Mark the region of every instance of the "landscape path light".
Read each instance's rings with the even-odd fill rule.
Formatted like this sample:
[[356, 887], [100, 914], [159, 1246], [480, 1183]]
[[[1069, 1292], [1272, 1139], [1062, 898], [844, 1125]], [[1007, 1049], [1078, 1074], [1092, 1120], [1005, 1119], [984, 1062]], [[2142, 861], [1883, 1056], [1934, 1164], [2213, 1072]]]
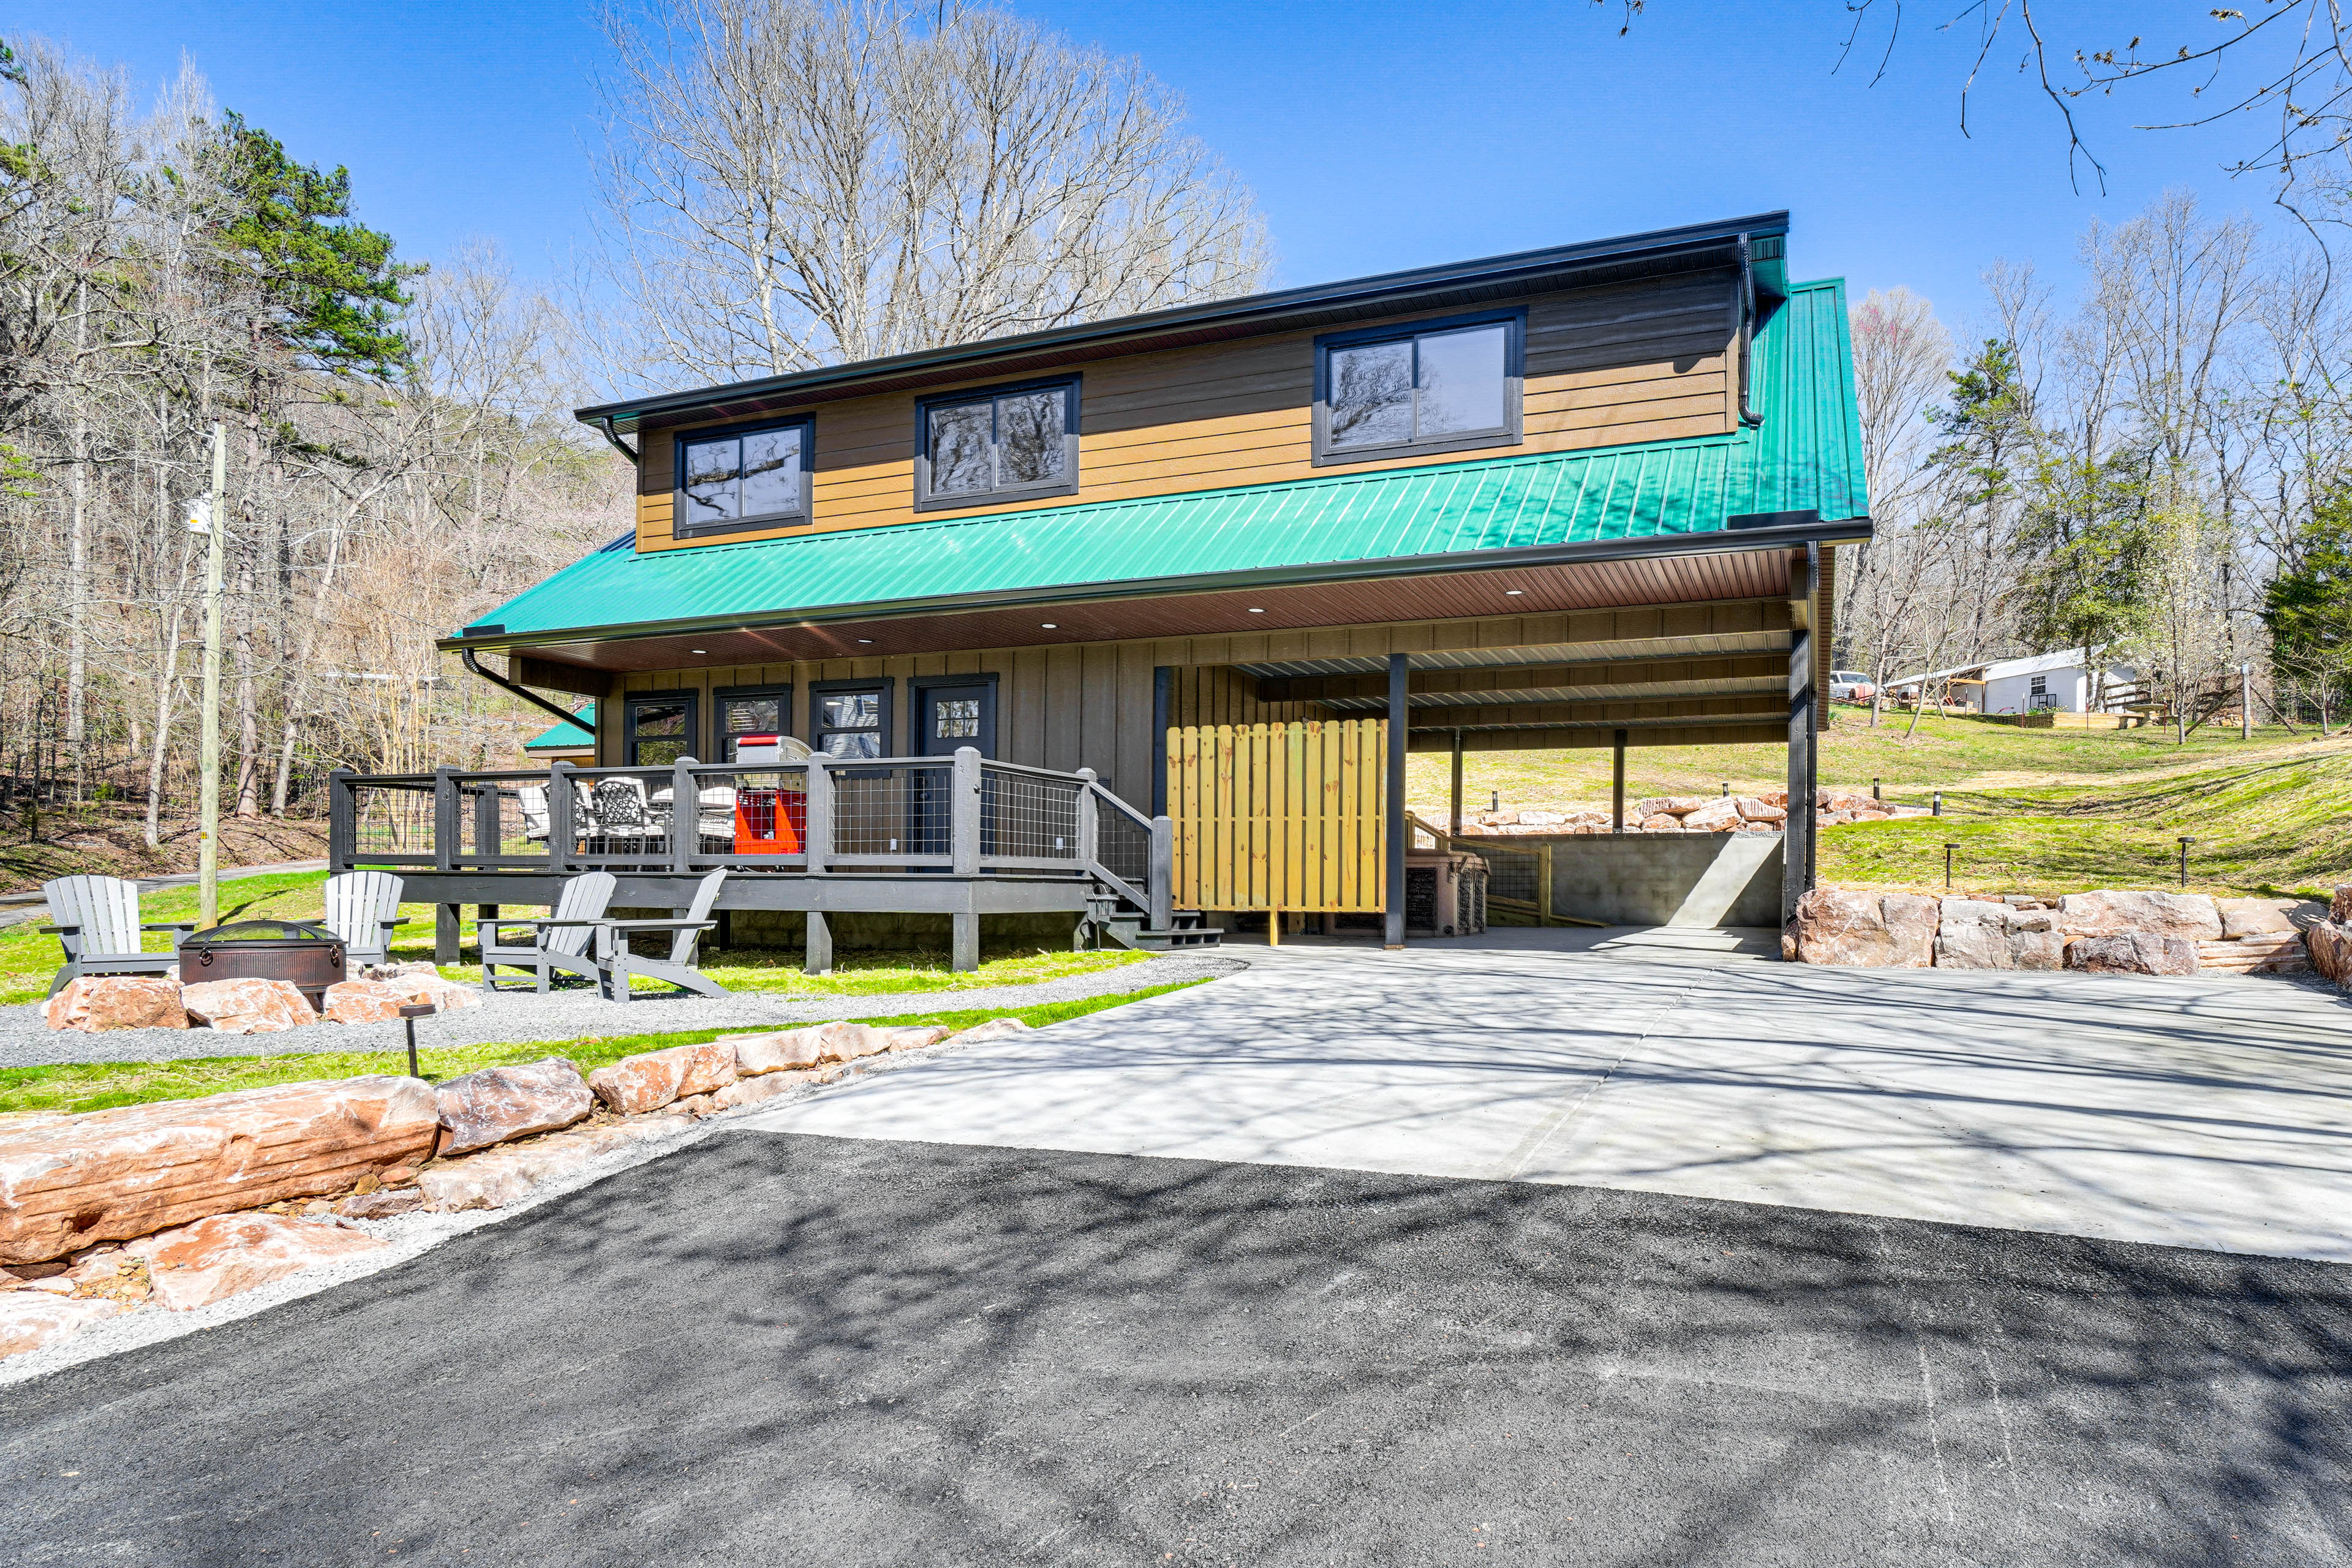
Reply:
[[1953, 883], [1953, 860], [1954, 851], [1959, 847], [1957, 843], [1946, 842], [1942, 847], [1945, 852], [1945, 885], [1948, 890], [1951, 889]]
[[2183, 836], [2178, 839], [2179, 847], [2179, 884], [2185, 889], [2189, 884], [2189, 856], [2190, 848], [2196, 840], [2192, 837]]
[[430, 1016], [438, 1011], [437, 1005], [431, 1004], [404, 1004], [398, 1011], [404, 1026], [409, 1074], [413, 1078], [421, 1078], [415, 1027], [416, 1018]]

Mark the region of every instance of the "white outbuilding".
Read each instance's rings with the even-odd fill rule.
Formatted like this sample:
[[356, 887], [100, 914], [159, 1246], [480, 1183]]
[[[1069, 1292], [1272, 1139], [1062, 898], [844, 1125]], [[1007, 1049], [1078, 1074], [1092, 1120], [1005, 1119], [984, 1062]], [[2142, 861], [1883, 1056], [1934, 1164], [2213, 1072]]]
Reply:
[[[1987, 714], [2029, 712], [2046, 710], [2071, 712], [2092, 711], [2094, 661], [2084, 647], [1911, 674], [1888, 682], [1890, 694], [1899, 702], [1908, 700], [1923, 687], [1947, 686], [1952, 704]], [[2104, 711], [2119, 710], [2125, 689], [2136, 686], [2139, 678], [2134, 666], [2106, 663], [2097, 708]]]

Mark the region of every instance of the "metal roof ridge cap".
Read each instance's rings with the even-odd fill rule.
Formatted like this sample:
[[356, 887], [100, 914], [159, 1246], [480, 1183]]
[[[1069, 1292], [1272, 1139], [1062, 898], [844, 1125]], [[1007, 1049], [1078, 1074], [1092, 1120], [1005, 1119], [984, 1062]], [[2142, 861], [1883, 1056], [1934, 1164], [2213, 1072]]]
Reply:
[[1221, 312], [1234, 319], [1362, 297], [1542, 268], [1655, 253], [1749, 235], [1788, 232], [1789, 212], [1778, 209], [1743, 216], [1434, 265], [1210, 301], [901, 354], [635, 399], [624, 399], [573, 410], [576, 421], [586, 423], [722, 399], [715, 395], [759, 395], [762, 390], [787, 391], [955, 363], [961, 357], [983, 358], [1215, 320]]

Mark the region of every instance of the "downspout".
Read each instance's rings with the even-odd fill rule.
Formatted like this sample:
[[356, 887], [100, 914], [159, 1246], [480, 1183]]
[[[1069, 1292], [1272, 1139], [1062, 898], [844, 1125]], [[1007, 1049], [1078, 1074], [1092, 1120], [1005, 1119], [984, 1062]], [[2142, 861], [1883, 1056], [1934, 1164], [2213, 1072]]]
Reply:
[[475, 675], [531, 703], [565, 722], [575, 725], [593, 737], [597, 732], [596, 722], [580, 714], [568, 711], [509, 679], [482, 667], [474, 649], [460, 648], [461, 662]]
[[[640, 461], [640, 453], [622, 441], [615, 431], [614, 416], [604, 416], [598, 422], [598, 426], [609, 444], [630, 460], [633, 465]], [[1743, 236], [1742, 244], [1743, 265], [1745, 265], [1745, 240]]]
[[1752, 427], [1762, 423], [1750, 404], [1750, 381], [1754, 319], [1756, 312], [1756, 292], [1750, 237], [1743, 232], [1736, 238], [1740, 278], [1739, 362], [1738, 375], [1739, 424]]

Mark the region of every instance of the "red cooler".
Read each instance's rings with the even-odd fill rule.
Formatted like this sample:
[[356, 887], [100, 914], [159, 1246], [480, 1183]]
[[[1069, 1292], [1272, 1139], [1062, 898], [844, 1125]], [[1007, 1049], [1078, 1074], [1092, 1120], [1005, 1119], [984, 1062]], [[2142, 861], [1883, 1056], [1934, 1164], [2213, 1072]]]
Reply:
[[[733, 852], [740, 855], [803, 853], [806, 823], [806, 796], [803, 789], [749, 788], [738, 784], [734, 812]], [[782, 737], [753, 734], [738, 737], [735, 762], [744, 764], [782, 763]]]

